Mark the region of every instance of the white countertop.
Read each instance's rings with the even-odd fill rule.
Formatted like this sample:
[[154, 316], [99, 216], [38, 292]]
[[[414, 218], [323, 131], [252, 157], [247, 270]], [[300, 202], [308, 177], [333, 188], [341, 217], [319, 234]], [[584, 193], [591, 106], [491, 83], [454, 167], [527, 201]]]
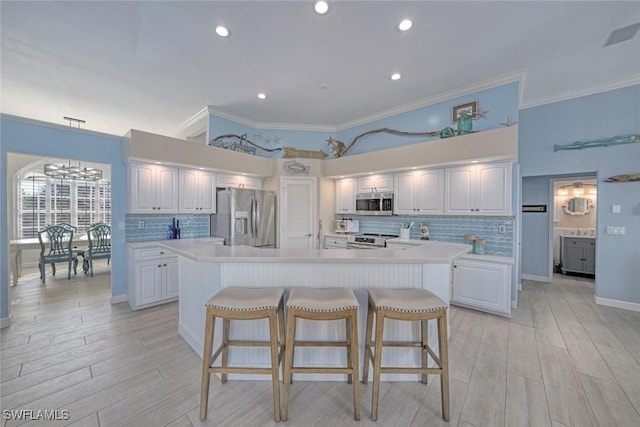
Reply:
[[432, 242], [428, 245], [421, 245], [409, 250], [399, 250], [384, 248], [375, 250], [365, 249], [278, 249], [256, 248], [244, 246], [226, 246], [212, 244], [204, 239], [194, 239], [192, 240], [166, 240], [157, 242], [158, 245], [186, 258], [199, 262], [266, 262], [327, 263], [418, 263], [422, 264], [450, 262], [454, 258], [469, 251], [471, 246], [463, 244]]
[[411, 239], [404, 239], [397, 237], [399, 238], [390, 238], [385, 241], [389, 243], [402, 244], [412, 245], [416, 246], [429, 244], [434, 243], [439, 243], [433, 240]]
[[[127, 246], [132, 249], [140, 249], [145, 248], [154, 247], [161, 243], [173, 241], [174, 240], [162, 240], [158, 241], [154, 241], [138, 242], [127, 243]], [[204, 238], [181, 239], [175, 241], [194, 242], [212, 243], [219, 242], [224, 242], [224, 238], [216, 237], [202, 237]]]

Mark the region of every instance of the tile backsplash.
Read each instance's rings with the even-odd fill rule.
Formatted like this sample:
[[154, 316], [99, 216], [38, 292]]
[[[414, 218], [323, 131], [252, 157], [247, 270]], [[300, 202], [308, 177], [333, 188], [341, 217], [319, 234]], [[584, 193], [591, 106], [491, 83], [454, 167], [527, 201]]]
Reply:
[[[126, 243], [165, 240], [167, 237], [167, 227], [172, 224], [173, 218], [180, 221], [181, 238], [185, 239], [188, 238], [209, 237], [210, 215], [161, 214], [127, 214], [125, 218]], [[140, 229], [138, 225], [140, 221], [144, 222], [144, 228]], [[191, 221], [191, 227], [188, 227], [188, 221]]]
[[[360, 226], [359, 233], [378, 233], [394, 235], [399, 235], [402, 225], [414, 221], [414, 225], [410, 231], [410, 238], [419, 239], [421, 235], [418, 227], [419, 223], [426, 224], [430, 231], [430, 240], [455, 243], [465, 243], [464, 234], [475, 234], [477, 239], [487, 239], [485, 254], [509, 257], [513, 257], [514, 225], [514, 219], [510, 217], [480, 217], [458, 216], [430, 216], [426, 217], [404, 216], [358, 216], [336, 215], [334, 219], [350, 218], [359, 220]], [[499, 233], [499, 226], [504, 226], [504, 233]]]

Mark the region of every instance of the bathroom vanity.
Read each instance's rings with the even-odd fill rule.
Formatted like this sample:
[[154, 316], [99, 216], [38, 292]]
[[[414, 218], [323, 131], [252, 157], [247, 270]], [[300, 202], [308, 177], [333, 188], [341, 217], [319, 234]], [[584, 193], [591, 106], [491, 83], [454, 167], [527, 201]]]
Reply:
[[591, 236], [560, 236], [560, 254], [561, 270], [563, 274], [572, 273], [595, 274], [595, 237]]

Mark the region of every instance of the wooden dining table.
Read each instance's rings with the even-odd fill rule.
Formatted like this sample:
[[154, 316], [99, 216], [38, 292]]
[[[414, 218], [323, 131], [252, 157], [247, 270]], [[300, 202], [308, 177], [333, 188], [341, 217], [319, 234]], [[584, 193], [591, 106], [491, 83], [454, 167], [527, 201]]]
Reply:
[[[18, 239], [9, 241], [9, 253], [10, 275], [9, 282], [13, 286], [17, 285], [18, 280], [22, 273], [22, 250], [40, 249], [40, 244], [38, 238], [26, 238], [24, 239]], [[74, 273], [76, 272], [77, 258], [80, 254], [84, 257], [84, 253], [88, 248], [88, 236], [85, 234], [77, 238], [74, 238], [72, 248], [74, 260]], [[110, 242], [110, 238], [106, 240]]]

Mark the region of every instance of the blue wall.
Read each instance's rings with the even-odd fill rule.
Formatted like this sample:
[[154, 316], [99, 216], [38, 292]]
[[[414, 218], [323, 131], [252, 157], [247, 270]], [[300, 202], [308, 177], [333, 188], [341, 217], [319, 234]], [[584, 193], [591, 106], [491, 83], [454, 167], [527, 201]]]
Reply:
[[522, 274], [547, 278], [549, 274], [549, 239], [550, 217], [552, 210], [549, 187], [550, 183], [548, 177], [526, 177], [522, 179], [522, 205], [547, 205], [547, 212], [543, 213], [533, 212], [522, 212], [522, 239], [523, 243], [522, 252], [522, 264], [521, 266]]
[[[6, 179], [7, 153], [12, 152], [39, 155], [46, 157], [67, 158], [109, 164], [111, 168], [112, 202], [112, 282], [112, 296], [125, 295], [127, 286], [125, 232], [119, 229], [118, 224], [125, 220], [127, 190], [126, 179], [126, 168], [122, 158], [122, 139], [119, 137], [81, 131], [71, 128], [25, 120], [9, 116], [1, 116], [0, 121], [0, 200], [7, 202], [7, 184]], [[0, 318], [8, 317], [8, 257], [3, 255], [0, 259]], [[5, 251], [8, 246], [7, 211], [4, 203], [0, 210], [0, 245]]]
[[[640, 303], [640, 220], [640, 182], [615, 184], [601, 182], [607, 177], [620, 174], [640, 172], [640, 144], [633, 144], [577, 150], [553, 151], [554, 144], [565, 144], [629, 134], [640, 134], [640, 84], [630, 87], [522, 110], [519, 117], [519, 161], [523, 177], [596, 172], [598, 177], [596, 277], [596, 297], [636, 303]], [[530, 235], [541, 234], [548, 235], [548, 222], [543, 230], [542, 224], [531, 224], [531, 228], [523, 231]], [[606, 226], [625, 226], [626, 236], [606, 235]], [[522, 234], [523, 255], [531, 243]], [[612, 213], [612, 205], [621, 205], [621, 214]], [[542, 267], [530, 265], [531, 271], [537, 271]]]

